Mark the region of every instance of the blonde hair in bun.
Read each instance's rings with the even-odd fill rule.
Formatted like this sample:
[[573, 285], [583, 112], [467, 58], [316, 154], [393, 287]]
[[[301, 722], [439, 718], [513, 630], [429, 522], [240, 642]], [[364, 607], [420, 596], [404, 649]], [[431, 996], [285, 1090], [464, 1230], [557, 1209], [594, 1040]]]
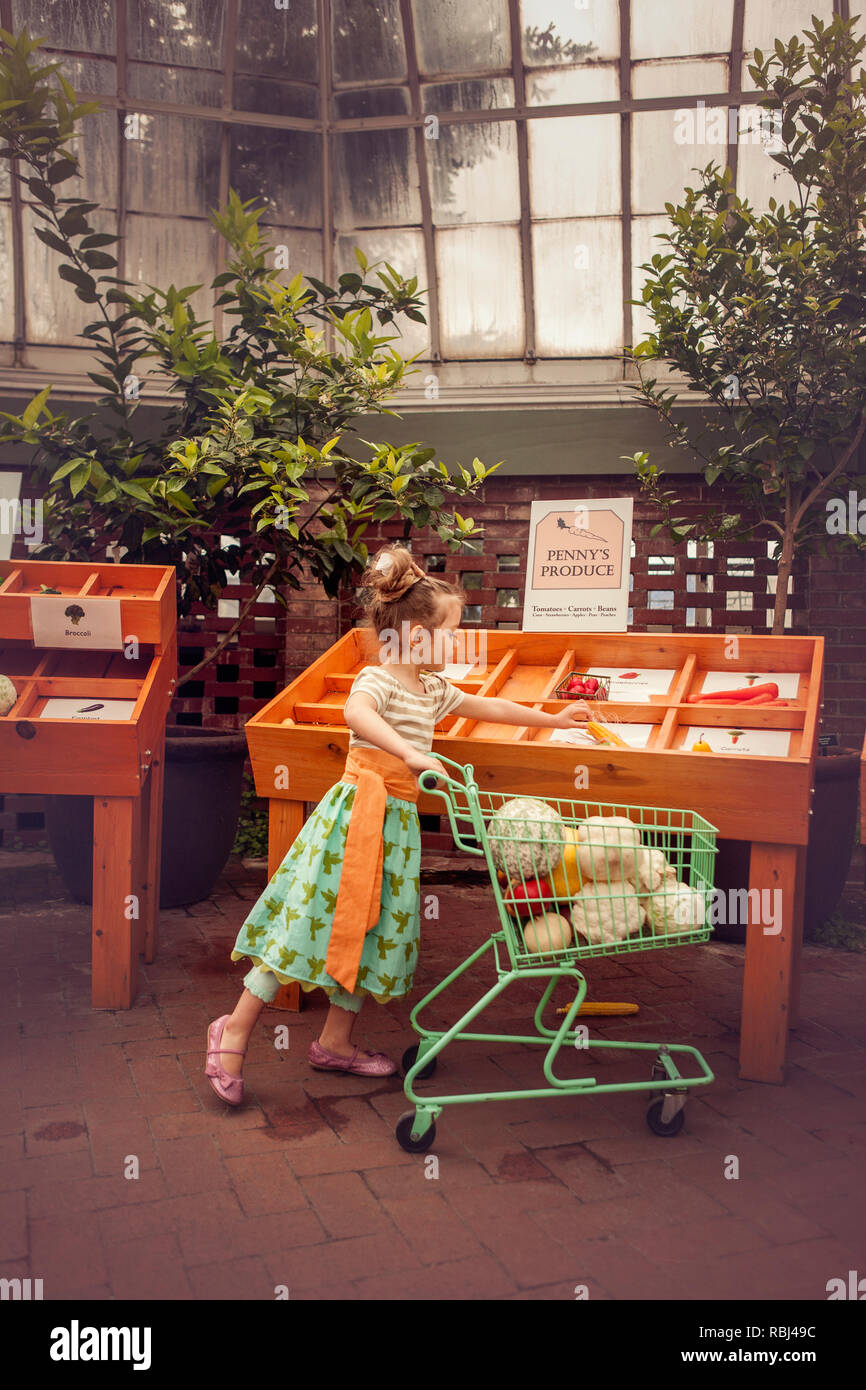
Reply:
[[441, 616], [444, 602], [451, 598], [465, 603], [465, 592], [458, 586], [425, 573], [414, 560], [406, 546], [391, 544], [380, 549], [370, 562], [361, 579], [362, 593], [360, 597], [365, 616], [365, 627], [378, 635], [387, 629], [400, 631], [402, 623], [419, 624], [432, 632], [436, 627]]

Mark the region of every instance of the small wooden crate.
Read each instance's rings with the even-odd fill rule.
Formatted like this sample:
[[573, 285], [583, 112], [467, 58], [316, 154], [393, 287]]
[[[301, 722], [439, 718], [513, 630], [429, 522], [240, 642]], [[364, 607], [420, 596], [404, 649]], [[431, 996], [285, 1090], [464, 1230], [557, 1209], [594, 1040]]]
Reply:
[[[18, 691], [14, 706], [0, 721], [0, 789], [20, 794], [93, 796], [94, 807], [93, 1003], [95, 1007], [129, 1008], [135, 996], [140, 948], [151, 961], [156, 949], [165, 723], [177, 676], [175, 570], [171, 567], [8, 561], [0, 563], [0, 673], [9, 676]], [[119, 599], [123, 650], [34, 646], [30, 599], [41, 594], [44, 587], [91, 605]], [[45, 715], [49, 700], [81, 700], [81, 706], [107, 700], [133, 701], [129, 717], [107, 720]]]

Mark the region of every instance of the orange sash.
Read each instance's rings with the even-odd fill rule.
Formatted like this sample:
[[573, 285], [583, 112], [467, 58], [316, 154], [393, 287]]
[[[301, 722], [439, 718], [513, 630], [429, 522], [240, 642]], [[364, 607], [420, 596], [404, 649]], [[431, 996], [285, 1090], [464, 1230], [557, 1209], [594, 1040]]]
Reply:
[[349, 750], [342, 781], [357, 784], [357, 789], [351, 813], [332, 927], [325, 964], [326, 972], [348, 991], [353, 991], [357, 978], [365, 936], [377, 923], [381, 912], [381, 885], [383, 869], [383, 831], [387, 795], [415, 804], [420, 796], [417, 780], [403, 760], [380, 749], [361, 747]]

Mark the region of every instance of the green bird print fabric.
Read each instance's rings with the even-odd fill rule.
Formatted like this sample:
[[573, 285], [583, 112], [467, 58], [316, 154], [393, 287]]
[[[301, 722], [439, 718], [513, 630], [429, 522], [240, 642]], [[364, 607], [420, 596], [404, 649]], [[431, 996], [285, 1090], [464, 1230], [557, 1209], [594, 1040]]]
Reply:
[[[244, 922], [231, 955], [232, 960], [247, 959], [272, 971], [281, 983], [298, 982], [306, 992], [319, 987], [330, 995], [339, 987], [324, 969], [337, 897], [347, 833], [356, 789], [352, 783], [338, 783], [326, 794], [305, 823], [286, 856]], [[388, 796], [383, 831], [383, 865], [380, 920], [366, 935], [354, 994], [361, 996], [369, 994], [379, 1002], [405, 996], [411, 990], [417, 960], [420, 931], [420, 827], [415, 806]]]

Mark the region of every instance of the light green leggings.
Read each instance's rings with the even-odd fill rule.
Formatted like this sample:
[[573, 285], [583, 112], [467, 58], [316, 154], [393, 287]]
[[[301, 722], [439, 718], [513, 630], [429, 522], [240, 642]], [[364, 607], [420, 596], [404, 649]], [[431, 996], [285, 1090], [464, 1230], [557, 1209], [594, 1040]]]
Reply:
[[[244, 986], [254, 995], [266, 1003], [272, 1003], [281, 985], [273, 973], [261, 964], [253, 967], [244, 979]], [[329, 1002], [354, 1013], [360, 1012], [363, 999], [348, 992], [338, 984], [329, 997]]]

